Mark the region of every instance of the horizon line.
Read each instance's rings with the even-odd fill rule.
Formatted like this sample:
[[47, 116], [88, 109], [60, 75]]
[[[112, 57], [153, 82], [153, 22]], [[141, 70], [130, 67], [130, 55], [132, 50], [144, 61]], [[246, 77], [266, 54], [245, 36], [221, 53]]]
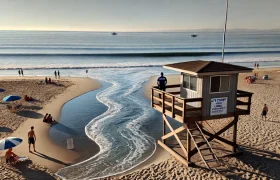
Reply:
[[[105, 33], [110, 33], [114, 32], [125, 33], [145, 33], [162, 32], [183, 32], [200, 31], [223, 31], [222, 27], [221, 29], [209, 28], [210, 29], [204, 28], [206, 29], [188, 29], [170, 30], [159, 30], [141, 31], [122, 31], [124, 30], [116, 31], [112, 31], [106, 30], [102, 31], [86, 30], [43, 30], [45, 29], [39, 30], [35, 30], [29, 29], [31, 30], [26, 29], [18, 30], [10, 30], [6, 29], [2, 30], [0, 28], [0, 32], [3, 31], [30, 31], [47, 32], [88, 32]], [[228, 31], [236, 31], [240, 30], [247, 31], [271, 31], [280, 30], [280, 28], [264, 29], [253, 29], [231, 28], [233, 29], [228, 29]]]

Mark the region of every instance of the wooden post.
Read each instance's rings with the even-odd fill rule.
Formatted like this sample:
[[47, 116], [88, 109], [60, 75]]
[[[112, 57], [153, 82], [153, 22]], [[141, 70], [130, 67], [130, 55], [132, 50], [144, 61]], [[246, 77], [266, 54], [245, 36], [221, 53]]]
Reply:
[[154, 91], [155, 90], [151, 89], [151, 106], [154, 107], [153, 104], [154, 106], [153, 96], [154, 98]]
[[185, 122], [185, 118], [186, 106], [186, 98], [185, 100], [184, 98], [183, 103], [182, 109], [183, 107], [182, 116], [183, 122]]
[[[236, 144], [237, 134], [237, 128], [238, 118], [240, 117], [236, 116], [234, 118], [233, 133], [233, 143]], [[232, 147], [232, 152], [235, 153], [236, 151], [236, 147]]]
[[187, 161], [190, 162], [191, 162], [191, 153], [190, 155], [191, 149], [191, 138], [189, 133], [187, 133], [187, 150], [188, 154]]
[[201, 120], [203, 115], [204, 117], [204, 115], [203, 112], [204, 114], [203, 109], [204, 109], [203, 104], [203, 98], [201, 101]]
[[165, 111], [165, 95], [162, 91], [162, 112], [164, 115]]
[[[163, 118], [164, 114], [162, 114], [163, 128], [163, 137], [166, 133], [166, 124], [164, 120], [164, 116]], [[165, 139], [162, 140], [163, 144], [165, 144]]]
[[175, 111], [174, 107], [175, 103], [175, 98], [176, 97], [172, 96], [172, 118], [176, 117], [175, 116]]
[[250, 113], [251, 103], [252, 94], [251, 96], [250, 94], [248, 101], [248, 105], [247, 109], [248, 113]]

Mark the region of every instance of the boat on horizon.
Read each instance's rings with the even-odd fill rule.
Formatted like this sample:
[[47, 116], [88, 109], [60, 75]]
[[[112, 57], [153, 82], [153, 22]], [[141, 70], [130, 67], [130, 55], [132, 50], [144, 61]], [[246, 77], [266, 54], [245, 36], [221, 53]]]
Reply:
[[191, 37], [197, 37], [197, 35], [196, 34], [192, 34]]
[[114, 32], [110, 34], [114, 35], [118, 35], [117, 34], [116, 32]]

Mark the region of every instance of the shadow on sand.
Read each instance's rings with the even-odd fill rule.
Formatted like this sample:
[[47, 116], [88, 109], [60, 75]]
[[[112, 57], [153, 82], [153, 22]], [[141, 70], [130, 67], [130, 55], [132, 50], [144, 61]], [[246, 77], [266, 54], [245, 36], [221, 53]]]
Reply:
[[267, 120], [266, 122], [271, 122], [276, 123], [280, 123], [279, 121], [271, 121]]
[[256, 177], [269, 179], [279, 179], [280, 159], [280, 155], [269, 151], [254, 148], [245, 146], [240, 146], [243, 152], [243, 156], [237, 157], [237, 158], [249, 167], [253, 167], [256, 171], [255, 172], [247, 171], [246, 169], [232, 168], [234, 169], [241, 174], [246, 174], [246, 179], [255, 179]]
[[33, 154], [40, 157], [51, 161], [59, 164], [67, 166], [71, 164], [69, 164], [65, 163], [61, 161], [51, 157], [39, 152], [32, 152]]
[[0, 132], [13, 132], [13, 130], [7, 127], [0, 127]]
[[26, 110], [21, 111], [17, 112], [17, 115], [24, 117], [38, 119], [43, 118], [43, 115], [39, 113], [32, 111]]
[[48, 124], [51, 124], [52, 128], [58, 131], [71, 135], [77, 135], [77, 132], [71, 128], [60, 123], [56, 121], [53, 122]]
[[36, 110], [41, 110], [42, 108], [42, 107], [34, 105], [29, 106], [27, 105], [23, 105], [22, 107], [23, 109]]
[[[57, 179], [55, 178], [43, 170], [39, 169], [32, 169], [32, 162], [31, 160], [27, 160], [27, 161], [16, 163], [18, 164], [12, 165], [14, 167], [5, 167], [11, 171], [16, 171], [14, 172], [19, 173], [26, 179], [40, 179], [49, 180], [53, 180]], [[30, 166], [31, 164], [31, 168]]]

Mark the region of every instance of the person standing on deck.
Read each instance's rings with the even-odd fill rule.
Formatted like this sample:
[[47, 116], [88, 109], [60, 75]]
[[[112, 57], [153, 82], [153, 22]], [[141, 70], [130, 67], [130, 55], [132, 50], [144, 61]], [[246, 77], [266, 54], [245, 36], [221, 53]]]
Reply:
[[55, 70], [54, 74], [56, 79], [57, 79], [57, 72]]
[[158, 78], [157, 83], [160, 90], [165, 91], [166, 90], [167, 78], [163, 76], [163, 72], [161, 72], [161, 76]]
[[31, 144], [33, 144], [34, 153], [35, 151], [36, 153], [35, 146], [36, 137], [35, 134], [34, 127], [32, 126], [30, 131], [28, 133], [28, 138], [29, 148], [29, 152], [31, 152], [30, 149]]
[[263, 117], [265, 117], [265, 121], [267, 117], [265, 116], [267, 116], [268, 108], [266, 104], [265, 103], [262, 111], [262, 115], [261, 113], [262, 117], [263, 120]]
[[60, 78], [60, 73], [58, 69], [58, 74], [57, 72], [58, 75], [59, 80]]

